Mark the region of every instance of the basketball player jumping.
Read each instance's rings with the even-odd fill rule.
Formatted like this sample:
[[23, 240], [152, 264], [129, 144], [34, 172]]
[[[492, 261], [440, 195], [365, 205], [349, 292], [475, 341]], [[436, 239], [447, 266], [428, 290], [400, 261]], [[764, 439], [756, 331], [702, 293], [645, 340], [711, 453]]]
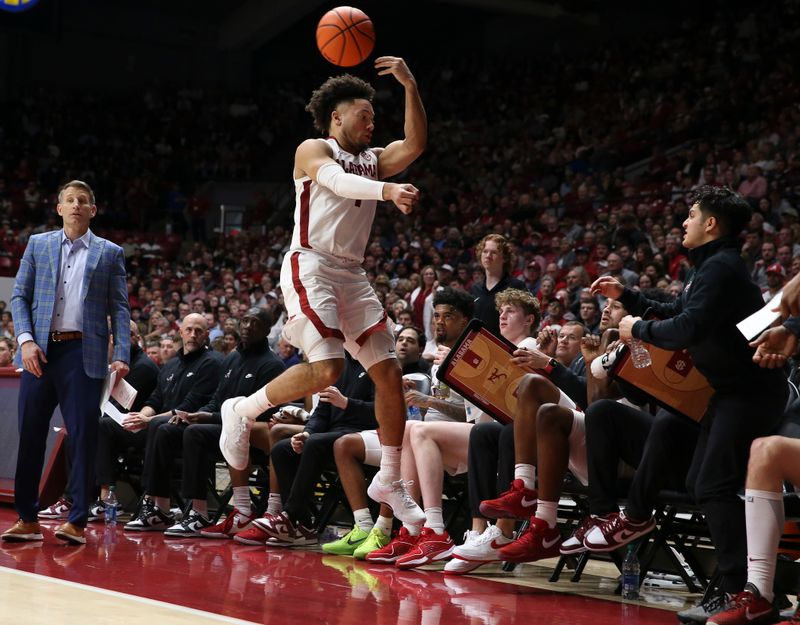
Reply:
[[304, 351], [309, 362], [295, 365], [251, 396], [228, 399], [222, 406], [223, 430], [219, 445], [227, 462], [236, 469], [245, 469], [249, 460], [249, 433], [254, 419], [270, 408], [333, 385], [344, 368], [344, 348], [359, 361], [375, 383], [375, 407], [382, 443], [381, 468], [367, 491], [372, 498], [391, 506], [399, 520], [420, 525], [426, 517], [408, 494], [400, 477], [400, 456], [406, 416], [401, 369], [394, 352], [394, 339], [386, 323], [386, 314], [367, 279], [362, 264], [378, 200], [390, 200], [407, 215], [420, 196], [414, 185], [379, 182], [403, 171], [425, 150], [427, 139], [427, 119], [414, 77], [401, 57], [380, 57], [374, 62], [379, 75], [392, 74], [405, 89], [404, 138], [381, 148], [369, 148], [374, 128], [373, 86], [351, 75], [332, 77], [313, 93], [306, 110], [312, 114], [316, 128], [328, 138], [305, 140], [296, 150], [293, 175], [296, 191], [295, 225], [290, 249], [282, 265], [281, 286], [289, 319], [283, 330], [284, 338]]

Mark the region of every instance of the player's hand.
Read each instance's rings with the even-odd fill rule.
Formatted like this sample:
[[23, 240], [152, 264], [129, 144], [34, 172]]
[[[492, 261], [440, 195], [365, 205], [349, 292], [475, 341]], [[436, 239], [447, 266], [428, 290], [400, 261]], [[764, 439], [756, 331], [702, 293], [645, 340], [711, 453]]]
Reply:
[[433, 362], [437, 365], [441, 365], [451, 350], [452, 349], [443, 345], [439, 345], [435, 354]]
[[341, 393], [337, 387], [333, 386], [329, 386], [319, 392], [319, 397], [320, 401], [327, 402], [343, 410], [347, 407], [349, 399]]
[[211, 421], [213, 415], [209, 412], [194, 412], [190, 413], [182, 410], [176, 410], [176, 416], [182, 423], [191, 424], [202, 423]]
[[619, 335], [621, 340], [625, 341], [629, 341], [634, 338], [632, 335], [632, 327], [636, 322], [641, 320], [641, 318], [628, 315], [621, 320], [619, 324]]
[[538, 350], [518, 349], [513, 352], [510, 362], [528, 372], [533, 372], [544, 369], [549, 364], [550, 356]]
[[797, 349], [798, 343], [798, 338], [783, 325], [768, 329], [749, 345], [757, 349], [753, 357], [753, 361], [763, 368], [781, 368]]
[[299, 425], [304, 423], [305, 421], [302, 416], [301, 412], [306, 412], [301, 409], [293, 406], [287, 406], [274, 413], [270, 421], [271, 424], [290, 424]]
[[416, 82], [405, 61], [401, 57], [383, 56], [375, 59], [375, 67], [378, 71], [378, 76], [391, 74], [405, 87], [414, 86]]
[[310, 434], [305, 431], [296, 434], [291, 437], [291, 446], [294, 452], [298, 454], [302, 453], [306, 440], [309, 438]]
[[45, 364], [48, 362], [42, 349], [32, 340], [22, 343], [21, 350], [21, 357], [24, 369], [38, 378], [43, 374], [40, 362]]
[[604, 276], [597, 279], [591, 286], [591, 293], [595, 295], [600, 294], [607, 298], [618, 299], [622, 295], [624, 288], [623, 284], [611, 276]]
[[773, 311], [780, 311], [782, 317], [796, 316], [800, 314], [800, 273], [794, 277], [784, 286], [782, 296], [781, 303], [779, 308], [774, 308]]
[[419, 408], [428, 409], [430, 397], [414, 389], [412, 390], [407, 390], [404, 395], [407, 407], [415, 406]]
[[539, 333], [537, 337], [537, 341], [540, 351], [544, 353], [550, 357], [554, 357], [557, 346], [558, 337], [558, 333], [553, 327], [544, 327]]
[[592, 362], [595, 359], [601, 355], [601, 337], [594, 335], [590, 335], [582, 338], [581, 341], [581, 352], [584, 358], [585, 365], [588, 367]]
[[137, 432], [146, 428], [152, 418], [153, 417], [146, 416], [138, 412], [131, 412], [122, 420], [122, 425], [125, 430], [132, 432]]
[[389, 200], [393, 202], [402, 213], [406, 214], [410, 214], [414, 205], [418, 202], [420, 195], [419, 190], [411, 184], [407, 183], [398, 184], [396, 183], [385, 183], [383, 192], [384, 200]]

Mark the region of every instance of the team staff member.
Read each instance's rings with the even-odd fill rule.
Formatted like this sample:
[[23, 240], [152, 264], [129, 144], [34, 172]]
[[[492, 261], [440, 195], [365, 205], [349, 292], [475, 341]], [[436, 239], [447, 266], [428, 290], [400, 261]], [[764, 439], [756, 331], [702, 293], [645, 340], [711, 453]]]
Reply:
[[41, 475], [50, 421], [55, 408], [59, 404], [68, 434], [67, 440], [73, 462], [70, 474], [74, 500], [67, 522], [56, 529], [56, 537], [71, 543], [84, 543], [91, 489], [94, 485], [94, 464], [101, 393], [108, 370], [108, 317], [111, 321], [114, 343], [111, 367], [120, 376], [127, 375], [130, 344], [130, 313], [127, 294], [124, 255], [121, 247], [93, 234], [88, 227], [97, 210], [93, 190], [84, 181], [72, 180], [59, 191], [57, 210], [63, 221], [63, 230], [32, 236], [24, 253], [14, 287], [11, 303], [23, 367], [19, 399], [19, 446], [15, 480], [15, 504], [20, 517], [18, 522], [3, 534], [3, 540], [42, 540], [43, 536], [37, 520], [39, 479]]
[[[129, 447], [149, 448], [153, 431], [172, 417], [177, 410], [195, 411], [210, 399], [219, 380], [221, 359], [217, 353], [206, 348], [207, 323], [203, 315], [192, 313], [184, 318], [180, 330], [183, 343], [183, 349], [160, 369], [156, 387], [140, 411], [128, 413], [123, 422], [124, 429], [108, 417], [101, 420], [97, 460], [97, 475], [101, 488], [101, 493], [105, 493], [109, 484], [114, 482], [117, 469], [117, 457]], [[98, 507], [93, 509], [93, 515], [98, 517], [102, 514]]]
[[[685, 232], [683, 243], [695, 268], [681, 296], [671, 304], [655, 302], [607, 277], [600, 278], [592, 286], [593, 292], [619, 299], [632, 314], [641, 314], [650, 307], [664, 320], [648, 322], [629, 315], [620, 322], [620, 337], [624, 340], [636, 338], [668, 350], [688, 349], [695, 364], [716, 391], [701, 424], [701, 430], [687, 479], [687, 488], [704, 510], [718, 557], [721, 593], [741, 592], [745, 582], [746, 564], [746, 542], [744, 505], [737, 493], [744, 483], [750, 446], [755, 438], [770, 433], [779, 422], [787, 399], [787, 383], [780, 371], [761, 368], [753, 362], [753, 351], [735, 324], [763, 306], [760, 290], [752, 281], [740, 253], [739, 234], [750, 218], [750, 206], [731, 189], [702, 186], [695, 191], [693, 204], [683, 225]], [[703, 621], [722, 607], [719, 596], [713, 596], [686, 618]]]
[[495, 335], [500, 335], [499, 316], [495, 303], [496, 295], [509, 288], [526, 290], [525, 284], [520, 280], [511, 276], [513, 257], [512, 249], [506, 238], [498, 234], [488, 234], [476, 245], [475, 254], [485, 274], [483, 283], [475, 284], [469, 292], [474, 296], [474, 317], [482, 321], [487, 329]]

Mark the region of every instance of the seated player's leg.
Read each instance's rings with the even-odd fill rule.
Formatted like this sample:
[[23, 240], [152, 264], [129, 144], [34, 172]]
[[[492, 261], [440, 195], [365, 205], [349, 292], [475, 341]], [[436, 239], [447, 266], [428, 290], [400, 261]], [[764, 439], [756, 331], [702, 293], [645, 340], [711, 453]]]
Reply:
[[443, 474], [446, 469], [452, 475], [466, 472], [470, 430], [474, 425], [467, 423], [435, 422], [416, 422], [408, 437], [413, 450], [424, 504], [426, 521], [416, 546], [407, 554], [397, 560], [395, 564], [400, 568], [411, 568], [447, 558], [452, 554], [454, 544], [444, 526], [442, 507]]
[[708, 622], [712, 625], [733, 625], [753, 623], [773, 623], [777, 617], [777, 612], [772, 605], [774, 594], [773, 588], [778, 546], [784, 527], [785, 518], [782, 493], [784, 480], [800, 485], [800, 440], [777, 436], [755, 439], [751, 447], [745, 494], [745, 510], [747, 526], [748, 565], [746, 589], [738, 595], [729, 609], [714, 616]]
[[551, 403], [546, 403], [540, 407], [537, 416], [537, 450], [539, 480], [538, 501], [535, 514], [531, 519], [529, 527], [517, 540], [500, 550], [501, 558], [515, 562], [529, 562], [558, 556], [562, 542], [560, 531], [557, 527], [557, 511], [563, 483], [570, 461], [570, 439], [578, 411]]

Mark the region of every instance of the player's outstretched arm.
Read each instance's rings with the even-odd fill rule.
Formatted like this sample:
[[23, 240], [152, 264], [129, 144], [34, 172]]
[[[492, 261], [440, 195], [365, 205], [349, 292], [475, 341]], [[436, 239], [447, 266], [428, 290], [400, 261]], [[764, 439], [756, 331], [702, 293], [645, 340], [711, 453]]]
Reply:
[[376, 59], [375, 66], [379, 75], [392, 74], [405, 89], [405, 104], [404, 139], [392, 142], [381, 152], [378, 159], [379, 171], [379, 178], [383, 179], [396, 175], [405, 169], [417, 158], [421, 155], [427, 145], [427, 117], [417, 87], [416, 80], [403, 59], [398, 57], [384, 56]]
[[311, 139], [303, 142], [296, 151], [294, 175], [296, 179], [307, 175], [317, 183], [329, 189], [339, 196], [352, 199], [371, 200], [390, 200], [403, 212], [407, 214], [411, 212], [413, 205], [419, 200], [419, 191], [411, 184], [384, 183], [353, 174], [346, 173], [343, 169], [332, 157], [331, 147], [322, 140]]

